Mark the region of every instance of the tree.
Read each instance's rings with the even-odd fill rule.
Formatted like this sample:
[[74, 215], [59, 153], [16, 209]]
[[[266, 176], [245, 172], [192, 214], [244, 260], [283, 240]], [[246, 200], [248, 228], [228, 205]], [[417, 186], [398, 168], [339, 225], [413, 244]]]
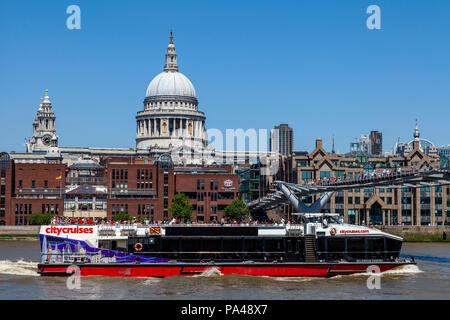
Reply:
[[122, 212], [114, 214], [113, 219], [115, 221], [128, 221], [132, 219], [131, 216], [127, 215], [129, 214], [125, 212]]
[[233, 200], [230, 205], [227, 206], [224, 211], [225, 211], [225, 215], [226, 217], [231, 219], [235, 219], [239, 221], [243, 220], [249, 216], [249, 211], [247, 205], [241, 200]]
[[174, 196], [170, 205], [168, 209], [170, 214], [175, 218], [178, 219], [178, 218], [183, 219], [191, 219], [192, 215], [193, 207], [189, 202], [189, 197], [182, 193], [181, 193]]
[[51, 214], [47, 213], [33, 213], [35, 214], [31, 214], [28, 219], [29, 224], [34, 225], [45, 225], [50, 224], [53, 216]]

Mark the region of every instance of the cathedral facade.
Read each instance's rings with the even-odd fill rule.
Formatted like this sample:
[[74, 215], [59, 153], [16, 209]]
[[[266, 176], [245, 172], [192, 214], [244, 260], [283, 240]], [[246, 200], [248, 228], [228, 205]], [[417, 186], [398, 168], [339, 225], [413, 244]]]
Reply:
[[[33, 125], [33, 136], [26, 143], [26, 154], [15, 153], [14, 158], [26, 162], [38, 162], [45, 160], [45, 154], [49, 153], [53, 155], [59, 152], [64, 161], [69, 164], [81, 157], [89, 156], [98, 160], [105, 156], [134, 156], [157, 157], [175, 150], [182, 150], [191, 152], [205, 150], [207, 139], [205, 124], [206, 117], [204, 113], [198, 110], [198, 102], [195, 89], [190, 80], [183, 74], [179, 70], [173, 37], [171, 32], [170, 40], [165, 57], [165, 63], [163, 71], [154, 78], [147, 87], [143, 110], [138, 112], [136, 118], [136, 148], [98, 148], [64, 147], [58, 146], [58, 138], [55, 123], [56, 118], [47, 90], [39, 106]], [[203, 161], [197, 157], [192, 162]]]
[[178, 70], [177, 58], [172, 33], [166, 55], [166, 61], [163, 72], [157, 75], [150, 83], [147, 89], [144, 104], [144, 110], [138, 113], [136, 117], [137, 125], [136, 148], [153, 150], [163, 152], [168, 152], [174, 148], [179, 147], [186, 146], [196, 150], [206, 148], [205, 114], [198, 110], [198, 102], [194, 87], [190, 80]]

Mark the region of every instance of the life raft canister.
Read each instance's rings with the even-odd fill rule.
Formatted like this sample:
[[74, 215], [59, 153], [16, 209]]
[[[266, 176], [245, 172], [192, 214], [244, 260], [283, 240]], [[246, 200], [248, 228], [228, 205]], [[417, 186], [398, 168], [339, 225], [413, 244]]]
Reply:
[[143, 247], [144, 246], [140, 243], [136, 243], [134, 247], [135, 249], [135, 251], [141, 251]]
[[336, 228], [331, 228], [330, 230], [330, 234], [333, 235], [335, 235], [337, 231]]

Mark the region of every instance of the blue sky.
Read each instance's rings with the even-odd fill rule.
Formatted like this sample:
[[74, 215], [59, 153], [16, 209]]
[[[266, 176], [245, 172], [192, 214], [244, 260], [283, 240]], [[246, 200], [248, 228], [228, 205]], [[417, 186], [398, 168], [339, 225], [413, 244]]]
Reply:
[[[200, 110], [206, 113], [206, 128], [237, 128], [270, 128], [281, 123], [287, 123], [294, 128], [294, 149], [312, 151], [316, 137], [322, 137], [326, 149], [330, 150], [333, 133], [340, 152], [347, 152], [351, 141], [361, 134], [376, 130], [383, 132], [383, 150], [390, 149], [400, 136], [402, 141], [411, 139], [417, 117], [422, 135], [440, 146], [450, 142], [450, 1], [374, 1], [233, 1], [204, 0], [180, 1], [91, 1], [18, 1], [2, 0], [0, 4], [0, 116], [0, 151], [25, 151], [24, 138], [32, 136], [32, 124], [41, 98], [47, 88], [57, 117], [56, 124], [61, 146], [135, 147], [136, 113], [143, 108], [142, 104], [148, 84], [162, 70], [170, 29], [174, 30], [174, 40], [179, 58], [180, 71], [190, 78], [196, 88]], [[68, 30], [66, 26], [66, 7], [76, 3], [81, 9], [81, 30]], [[381, 30], [369, 30], [366, 26], [366, 7], [376, 3], [381, 9]]]

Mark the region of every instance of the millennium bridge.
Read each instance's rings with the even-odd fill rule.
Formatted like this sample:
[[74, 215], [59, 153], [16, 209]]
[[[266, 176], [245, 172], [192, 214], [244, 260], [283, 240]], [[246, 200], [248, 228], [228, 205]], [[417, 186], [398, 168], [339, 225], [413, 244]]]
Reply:
[[[331, 197], [334, 192], [344, 190], [366, 188], [416, 188], [447, 185], [450, 185], [450, 167], [435, 169], [430, 168], [422, 170], [396, 171], [388, 174], [384, 173], [371, 176], [369, 175], [353, 179], [343, 179], [339, 176], [336, 180], [316, 182], [311, 181], [301, 184], [295, 184], [282, 181], [277, 181], [273, 182], [272, 187], [267, 195], [263, 197], [247, 203], [251, 213], [260, 210], [270, 210], [282, 205], [288, 204], [292, 204], [295, 210], [302, 213], [319, 213]], [[308, 205], [303, 202], [302, 198], [311, 196], [317, 194], [322, 194], [313, 204]]]

